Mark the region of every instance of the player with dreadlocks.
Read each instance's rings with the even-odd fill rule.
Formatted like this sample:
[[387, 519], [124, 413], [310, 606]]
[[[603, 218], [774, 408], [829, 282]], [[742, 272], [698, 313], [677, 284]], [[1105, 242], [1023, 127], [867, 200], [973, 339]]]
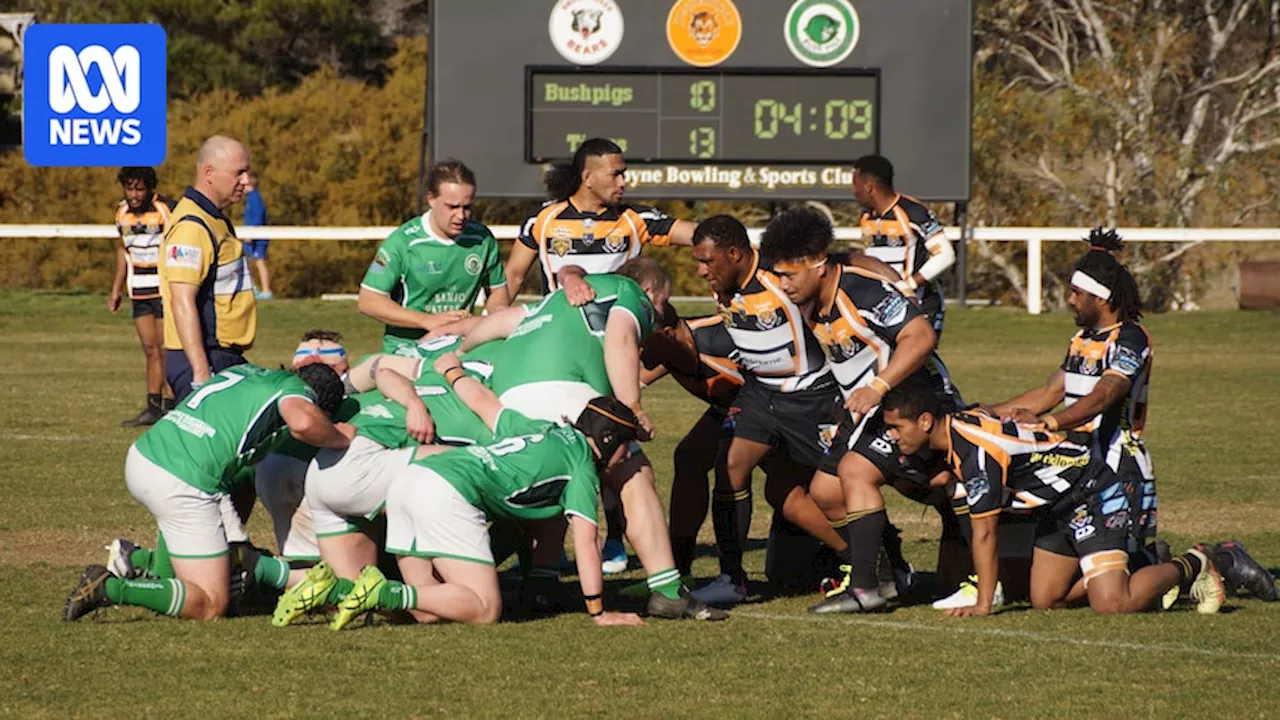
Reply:
[[[1022, 423], [1042, 424], [1051, 431], [1076, 430], [1092, 434], [1092, 450], [1124, 482], [1132, 510], [1129, 550], [1132, 561], [1137, 567], [1156, 562], [1157, 498], [1151, 458], [1141, 437], [1146, 418], [1153, 353], [1150, 335], [1141, 324], [1142, 304], [1136, 280], [1116, 256], [1124, 241], [1115, 231], [1095, 228], [1087, 239], [1091, 247], [1073, 271], [1068, 304], [1080, 329], [1072, 339], [1061, 367], [1042, 385], [990, 408], [993, 414]], [[1230, 588], [1245, 587], [1261, 598], [1276, 599], [1275, 582], [1265, 570], [1251, 561], [1238, 543], [1230, 542], [1217, 546], [1214, 558]]]

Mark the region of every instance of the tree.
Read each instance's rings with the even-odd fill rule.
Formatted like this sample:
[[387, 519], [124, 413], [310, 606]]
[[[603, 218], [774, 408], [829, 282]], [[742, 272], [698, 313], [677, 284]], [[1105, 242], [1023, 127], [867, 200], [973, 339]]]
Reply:
[[[211, 2], [207, 0], [120, 0], [108, 3], [85, 0], [35, 0], [21, 6], [35, 12], [39, 22], [150, 22], [162, 25], [168, 36], [168, 79], [171, 99], [180, 99], [217, 89], [227, 89], [243, 95], [254, 95], [271, 86], [292, 87], [320, 67], [331, 67], [341, 74], [367, 81], [381, 81], [385, 73], [385, 62], [394, 51], [394, 38], [383, 35], [373, 19], [373, 7], [385, 5], [384, 0], [246, 0], [242, 2]], [[16, 0], [0, 0], [0, 6], [18, 6]]]

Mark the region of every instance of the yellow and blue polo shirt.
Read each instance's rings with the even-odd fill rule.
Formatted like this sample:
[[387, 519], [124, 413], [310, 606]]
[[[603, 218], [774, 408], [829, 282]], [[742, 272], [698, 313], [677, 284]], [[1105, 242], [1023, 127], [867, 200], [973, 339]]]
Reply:
[[253, 284], [242, 243], [236, 236], [231, 220], [199, 191], [189, 186], [172, 213], [171, 225], [161, 246], [160, 259], [161, 292], [164, 312], [164, 347], [170, 350], [182, 350], [182, 343], [176, 329], [169, 284], [173, 282], [198, 285], [196, 304], [205, 346], [244, 350], [252, 346], [256, 336], [256, 304]]

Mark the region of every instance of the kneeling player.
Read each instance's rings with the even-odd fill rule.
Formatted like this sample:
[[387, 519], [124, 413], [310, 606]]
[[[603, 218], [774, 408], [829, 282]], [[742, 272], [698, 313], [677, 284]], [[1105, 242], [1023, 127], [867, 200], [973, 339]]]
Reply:
[[[577, 564], [587, 610], [599, 625], [640, 624], [638, 615], [603, 612], [603, 583], [597, 539], [596, 506], [600, 488], [599, 474], [624, 461], [640, 427], [633, 412], [615, 399], [602, 397], [590, 401], [572, 427], [532, 420], [501, 406], [491, 394], [479, 414], [504, 439], [490, 445], [459, 449], [416, 460], [397, 476], [388, 494], [388, 551], [397, 556], [405, 583], [387, 581], [374, 565], [365, 568], [330, 626], [339, 630], [357, 616], [372, 609], [409, 610], [421, 623], [447, 620], [477, 624], [495, 623], [501, 615], [502, 602], [487, 529], [489, 519], [545, 520], [564, 514], [572, 526]], [[465, 377], [460, 369], [449, 372], [453, 383]]]
[[150, 567], [158, 579], [134, 580], [113, 576], [103, 565], [87, 567], [64, 607], [64, 620], [74, 620], [95, 609], [115, 604], [147, 607], [163, 614], [208, 620], [226, 614], [230, 596], [228, 579], [236, 569], [259, 582], [283, 589], [290, 573], [286, 562], [251, 549], [240, 549], [232, 562], [219, 500], [247, 475], [241, 472], [287, 435], [319, 447], [339, 449], [348, 446], [349, 438], [328, 420], [343, 398], [343, 383], [330, 367], [317, 364], [292, 372], [241, 365], [222, 370], [149, 429], [130, 447], [124, 471], [130, 493], [155, 515], [160, 531]]
[[1090, 457], [1088, 435], [1051, 433], [1044, 429], [969, 412], [945, 413], [929, 385], [912, 377], [888, 393], [882, 401], [885, 422], [902, 452], [911, 453], [925, 447], [945, 453], [953, 472], [964, 487], [973, 531], [971, 545], [978, 582], [978, 604], [946, 611], [952, 616], [990, 615], [998, 574], [996, 530], [999, 515], [1006, 506], [1041, 515], [1031, 573], [1032, 606], [1043, 609], [1064, 607], [1087, 596], [1091, 608], [1102, 614], [1129, 613], [1147, 609], [1174, 587], [1190, 592], [1199, 613], [1216, 613], [1225, 598], [1223, 582], [1211, 558], [1212, 549], [1199, 545], [1167, 563], [1147, 566], [1129, 575], [1126, 545], [1132, 511], [1122, 483], [1102, 463]]

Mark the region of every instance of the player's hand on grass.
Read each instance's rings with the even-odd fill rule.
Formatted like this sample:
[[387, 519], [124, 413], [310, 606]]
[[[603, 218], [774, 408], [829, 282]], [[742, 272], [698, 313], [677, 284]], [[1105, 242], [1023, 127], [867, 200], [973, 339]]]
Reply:
[[563, 275], [560, 280], [569, 303], [576, 308], [594, 300], [596, 296], [595, 289], [588, 284], [584, 279], [576, 275]]
[[855, 422], [859, 420], [869, 412], [880, 404], [882, 396], [878, 390], [870, 386], [863, 386], [854, 390], [845, 403], [845, 408], [854, 416]]
[[121, 305], [121, 295], [119, 291], [113, 290], [110, 294], [107, 301], [107, 306], [110, 312], [114, 314], [118, 312]]
[[471, 314], [465, 310], [457, 310], [435, 314], [424, 314], [421, 328], [430, 332], [466, 318]]
[[1010, 419], [1019, 424], [1032, 425], [1037, 425], [1041, 424], [1041, 420], [1037, 415], [1026, 408], [1019, 407], [1014, 409], [1005, 419]]
[[605, 612], [592, 618], [594, 623], [598, 626], [604, 627], [613, 626], [637, 626], [645, 624], [643, 620], [639, 615], [633, 613]]
[[420, 402], [406, 408], [406, 430], [410, 436], [422, 444], [428, 444], [434, 441], [434, 423], [429, 413]]
[[976, 606], [957, 608], [952, 608], [944, 611], [944, 614], [951, 617], [968, 617], [989, 616], [992, 612], [990, 605], [983, 606], [978, 605]]

